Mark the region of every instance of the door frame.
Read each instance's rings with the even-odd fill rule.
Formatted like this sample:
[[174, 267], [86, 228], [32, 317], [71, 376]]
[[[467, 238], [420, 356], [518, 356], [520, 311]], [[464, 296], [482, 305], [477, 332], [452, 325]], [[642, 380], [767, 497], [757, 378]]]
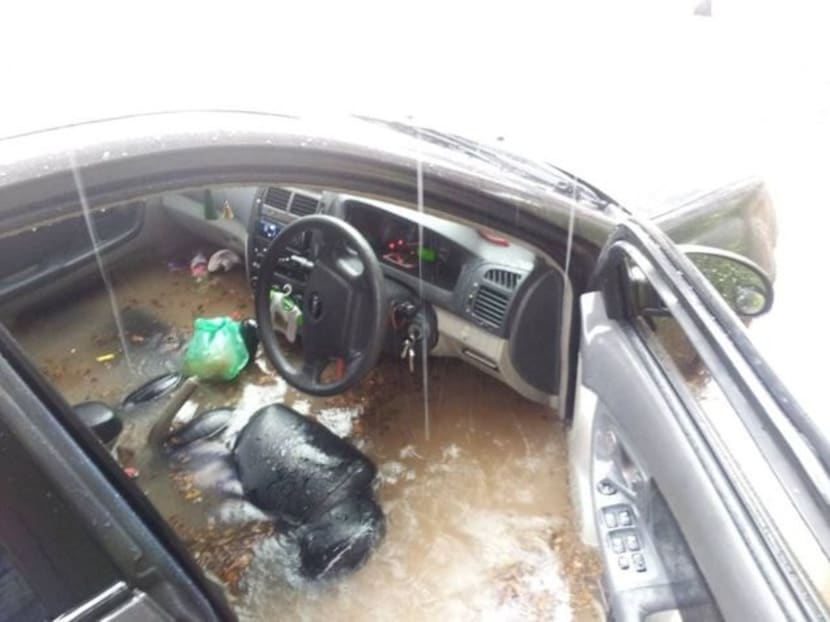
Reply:
[[[803, 432], [803, 415], [751, 343], [745, 329], [707, 280], [658, 228], [631, 218], [617, 228], [601, 253], [592, 282], [601, 299], [602, 312], [608, 314], [602, 321], [624, 335], [620, 343], [639, 351], [640, 365], [649, 368], [653, 384], [665, 397], [665, 411], [680, 423], [701, 464], [707, 463], [713, 482], [722, 481], [718, 494], [741, 532], [780, 603], [791, 603], [783, 609], [791, 614], [802, 610], [807, 616], [826, 615], [826, 605], [816, 588], [815, 564], [806, 570], [799, 555], [773, 514], [734, 463], [729, 449], [713, 435], [704, 415], [683, 384], [670, 376], [653, 355], [643, 337], [633, 326], [636, 311], [622, 268], [625, 259], [634, 260], [686, 334], [727, 399], [741, 425], [745, 427], [773, 470], [802, 524], [818, 542], [826, 560], [830, 542], [826, 509], [827, 472], [821, 439], [812, 444]], [[584, 406], [591, 398], [578, 400], [576, 417], [586, 417]], [[603, 396], [600, 388], [598, 398], [607, 408], [614, 396]], [[786, 411], [778, 408], [780, 399], [792, 407]], [[583, 325], [583, 348], [589, 337]], [[582, 369], [582, 377], [591, 376], [591, 370]], [[580, 386], [583, 397], [591, 392]], [[624, 412], [626, 407], [617, 405], [618, 412]], [[581, 364], [587, 365], [584, 351]]]
[[90, 533], [111, 560], [129, 587], [146, 594], [173, 617], [206, 620], [232, 620], [236, 618], [219, 586], [208, 580], [176, 534], [134, 482], [128, 478], [94, 435], [71, 411], [70, 406], [31, 363], [4, 326], [0, 325], [0, 418], [34, 462], [64, 495], [66, 501], [83, 522], [92, 527]]

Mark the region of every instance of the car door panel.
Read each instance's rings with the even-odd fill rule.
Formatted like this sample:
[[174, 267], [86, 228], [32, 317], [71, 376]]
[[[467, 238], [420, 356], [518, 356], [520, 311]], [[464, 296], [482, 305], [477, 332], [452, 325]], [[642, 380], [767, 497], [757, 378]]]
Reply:
[[[590, 467], [594, 522], [606, 572], [606, 587], [612, 599], [611, 606], [619, 619], [640, 619], [644, 614], [670, 609], [694, 609], [712, 606], [707, 586], [697, 568], [698, 564], [704, 569], [723, 615], [728, 619], [776, 619], [768, 614], [778, 608], [760, 574], [709, 473], [690, 441], [691, 430], [669, 414], [675, 410], [643, 360], [643, 352], [638, 352], [620, 324], [608, 319], [600, 294], [583, 295], [582, 385], [598, 397], [593, 418]], [[615, 553], [611, 539], [621, 528], [609, 528], [604, 515], [620, 506], [630, 508], [646, 565], [646, 572], [620, 568], [620, 553]], [[679, 520], [684, 538], [658, 536], [655, 527]], [[602, 482], [610, 482], [619, 491], [614, 494], [601, 494]], [[694, 559], [687, 551], [694, 549]], [[664, 514], [669, 509], [672, 519]]]
[[[4, 235], [0, 248], [0, 303], [68, 274], [72, 273], [95, 261], [95, 252], [85, 216], [78, 214], [60, 220], [33, 225]], [[139, 233], [143, 223], [144, 205], [135, 202], [103, 210], [98, 210], [91, 214], [89, 220], [98, 241], [97, 252], [107, 253], [125, 244]]]
[[[582, 297], [581, 365], [574, 426], [582, 441], [571, 446], [581, 453], [571, 464], [587, 463], [589, 473], [577, 473], [583, 519], [595, 528], [593, 536], [606, 562], [604, 578], [613, 615], [622, 619], [642, 619], [647, 613], [673, 608], [717, 607], [726, 619], [814, 619], [825, 614], [819, 591], [826, 562], [820, 548], [805, 542], [825, 529], [813, 495], [792, 496], [795, 471], [784, 456], [768, 426], [755, 424], [760, 416], [769, 421], [761, 386], [741, 373], [748, 367], [710, 313], [699, 313], [705, 306], [687, 280], [700, 276], [682, 274], [662, 257], [660, 242], [634, 226], [622, 226], [603, 252], [595, 279], [599, 291]], [[696, 354], [697, 371], [709, 378], [707, 395], [721, 395], [722, 415], [713, 419], [710, 404], [698, 404], [678, 369], [645, 328], [657, 320], [631, 317], [632, 295], [623, 278], [628, 259], [657, 291], [667, 314], [685, 334]], [[606, 519], [609, 508], [629, 507], [656, 568], [634, 574], [623, 568], [611, 535], [618, 525], [609, 526]], [[821, 489], [821, 481], [803, 481], [801, 490]], [[809, 462], [803, 451], [798, 463]], [[727, 317], [725, 325], [737, 330]]]

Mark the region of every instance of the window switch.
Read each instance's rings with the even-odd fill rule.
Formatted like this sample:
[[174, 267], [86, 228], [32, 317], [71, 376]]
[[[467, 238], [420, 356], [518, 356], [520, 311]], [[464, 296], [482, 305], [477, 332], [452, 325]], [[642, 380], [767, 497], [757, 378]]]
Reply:
[[605, 510], [604, 513], [604, 518], [606, 526], [611, 529], [616, 528], [618, 525], [617, 521], [617, 517], [613, 510]]
[[640, 544], [638, 539], [636, 535], [632, 534], [626, 536], [625, 541], [625, 545], [629, 551], [638, 551], [640, 548]]
[[618, 521], [620, 526], [626, 527], [631, 526], [633, 522], [631, 514], [629, 510], [621, 510], [618, 515]]
[[632, 556], [632, 561], [635, 568], [637, 572], [646, 572], [646, 566], [644, 558], [641, 553], [634, 553]]
[[630, 564], [629, 559], [627, 555], [623, 554], [624, 555], [619, 555], [618, 560], [618, 564], [621, 570], [626, 570], [629, 568]]
[[616, 554], [621, 554], [626, 552], [626, 548], [624, 540], [621, 536], [611, 536], [612, 551]]

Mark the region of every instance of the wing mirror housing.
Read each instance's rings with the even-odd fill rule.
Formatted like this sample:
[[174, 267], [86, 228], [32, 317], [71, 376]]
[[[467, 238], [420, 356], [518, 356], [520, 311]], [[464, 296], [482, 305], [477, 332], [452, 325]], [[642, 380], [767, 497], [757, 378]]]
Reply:
[[680, 249], [695, 265], [738, 316], [753, 318], [768, 312], [771, 307], [774, 299], [772, 280], [760, 266], [738, 254], [720, 249], [703, 246], [689, 245], [681, 245]]

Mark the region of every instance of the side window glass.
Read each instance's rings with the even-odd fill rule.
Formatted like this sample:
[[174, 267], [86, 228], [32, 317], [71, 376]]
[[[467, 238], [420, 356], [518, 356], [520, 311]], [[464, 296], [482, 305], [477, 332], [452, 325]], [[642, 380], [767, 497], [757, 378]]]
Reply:
[[720, 384], [702, 358], [697, 347], [660, 297], [641, 269], [629, 257], [625, 266], [633, 298], [634, 312], [633, 323], [663, 369], [667, 371], [670, 382], [679, 390], [684, 389], [710, 423], [716, 426], [724, 439], [732, 437], [736, 434], [746, 435], [746, 430], [735, 416], [734, 409]]
[[690, 389], [698, 392], [708, 380], [710, 375], [703, 364], [697, 351], [674, 317], [669, 316], [651, 318], [650, 329], [685, 380]]
[[693, 394], [697, 396], [712, 377], [703, 363], [696, 348], [680, 325], [668, 310], [667, 306], [656, 292], [641, 269], [632, 260], [626, 259], [626, 267], [630, 288], [633, 293], [633, 303], [637, 314], [635, 323], [645, 335], [654, 338], [646, 340], [656, 346], [658, 356], [665, 360], [670, 360]]

